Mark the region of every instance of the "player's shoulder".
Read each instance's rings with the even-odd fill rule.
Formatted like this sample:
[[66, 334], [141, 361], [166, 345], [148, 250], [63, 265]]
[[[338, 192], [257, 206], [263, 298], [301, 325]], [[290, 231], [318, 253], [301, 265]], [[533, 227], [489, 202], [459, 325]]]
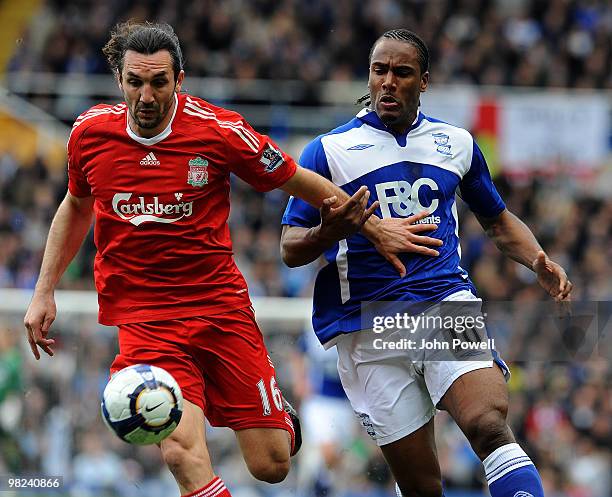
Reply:
[[123, 102], [117, 105], [103, 104], [99, 104], [92, 107], [78, 116], [73, 124], [70, 136], [70, 141], [74, 141], [78, 137], [82, 136], [85, 131], [93, 126], [103, 124], [119, 124], [124, 125], [127, 108], [126, 104]]
[[454, 142], [456, 146], [461, 145], [465, 147], [466, 149], [471, 150], [473, 146], [473, 138], [471, 134], [468, 130], [441, 120], [422, 114], [422, 131], [431, 135], [440, 142], [448, 140], [449, 143]]
[[342, 125], [316, 137], [307, 143], [303, 149], [299, 162], [303, 166], [317, 171], [327, 177], [329, 177], [329, 160], [334, 161], [343, 155], [343, 150], [350, 149], [350, 147], [365, 141], [351, 133], [352, 130], [361, 128], [362, 122], [357, 119], [353, 119]]
[[188, 124], [194, 124], [200, 127], [204, 124], [215, 128], [221, 131], [226, 130], [228, 125], [244, 125], [245, 121], [242, 115], [237, 112], [215, 105], [201, 98], [187, 94], [181, 94], [178, 98], [184, 102], [183, 108], [184, 122]]
[[318, 149], [323, 150], [332, 143], [349, 143], [356, 138], [356, 132], [362, 127], [363, 122], [356, 118], [354, 118], [349, 121], [325, 133], [319, 135], [312, 140], [306, 145], [305, 150], [309, 150], [313, 152]]
[[245, 144], [253, 151], [258, 151], [261, 141], [261, 137], [246, 121], [240, 113], [212, 104], [203, 99], [186, 94], [181, 94], [179, 98], [182, 105], [182, 116], [181, 121], [182, 131], [202, 140], [210, 141], [215, 136], [224, 142], [234, 146]]

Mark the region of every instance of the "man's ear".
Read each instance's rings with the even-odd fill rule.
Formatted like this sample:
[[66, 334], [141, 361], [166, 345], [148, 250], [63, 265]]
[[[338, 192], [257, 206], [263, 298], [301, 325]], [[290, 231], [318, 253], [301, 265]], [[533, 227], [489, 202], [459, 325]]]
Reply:
[[426, 71], [421, 78], [420, 89], [421, 92], [425, 92], [427, 89], [428, 84], [429, 80], [429, 73], [430, 72]]
[[115, 77], [119, 90], [122, 91], [122, 78], [121, 74], [117, 69], [115, 72]]
[[181, 70], [178, 75], [177, 80], [175, 84], [175, 91], [176, 93], [180, 93], [185, 74], [184, 71], [185, 70]]

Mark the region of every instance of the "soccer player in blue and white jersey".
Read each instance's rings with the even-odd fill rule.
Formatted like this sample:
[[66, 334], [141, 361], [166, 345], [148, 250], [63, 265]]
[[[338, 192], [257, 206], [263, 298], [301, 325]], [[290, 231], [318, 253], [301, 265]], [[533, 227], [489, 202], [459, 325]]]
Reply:
[[318, 210], [292, 197], [283, 218], [282, 251], [284, 261], [291, 267], [305, 264], [324, 254], [328, 264], [320, 270], [315, 286], [313, 324], [318, 337], [325, 346], [337, 345], [341, 380], [354, 410], [380, 447], [404, 496], [443, 496], [440, 470], [435, 447], [433, 420], [436, 407], [448, 411], [465, 434], [482, 462], [492, 497], [544, 497], [540, 477], [528, 455], [519, 446], [506, 422], [508, 399], [506, 383], [507, 367], [499, 358], [487, 361], [413, 361], [390, 349], [365, 356], [359, 352], [373, 336], [361, 327], [360, 304], [369, 301], [433, 302], [477, 300], [475, 288], [460, 265], [458, 230], [455, 192], [465, 200], [489, 236], [504, 254], [534, 271], [541, 286], [557, 301], [569, 300], [572, 286], [562, 267], [548, 258], [527, 226], [507, 210], [492, 181], [482, 152], [467, 131], [433, 119], [419, 112], [420, 94], [426, 90], [429, 78], [429, 53], [423, 41], [411, 31], [402, 29], [385, 32], [372, 46], [367, 97], [371, 104], [348, 123], [312, 141], [304, 151], [300, 163], [332, 181], [351, 195], [364, 185], [373, 193], [369, 201], [381, 202], [377, 214], [384, 218], [417, 215], [430, 237], [442, 240], [438, 255], [429, 255], [433, 250], [399, 255], [408, 272], [399, 274], [356, 229], [351, 230], [343, 220], [345, 208], [333, 197]]

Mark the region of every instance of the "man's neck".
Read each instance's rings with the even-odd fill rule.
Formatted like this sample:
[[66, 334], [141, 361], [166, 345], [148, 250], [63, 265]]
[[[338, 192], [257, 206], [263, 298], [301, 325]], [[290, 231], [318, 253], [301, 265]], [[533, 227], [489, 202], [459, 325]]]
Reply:
[[415, 122], [416, 122], [418, 114], [418, 109], [409, 115], [408, 115], [406, 120], [399, 123], [392, 124], [387, 126], [394, 132], [399, 135], [402, 135], [407, 133]]

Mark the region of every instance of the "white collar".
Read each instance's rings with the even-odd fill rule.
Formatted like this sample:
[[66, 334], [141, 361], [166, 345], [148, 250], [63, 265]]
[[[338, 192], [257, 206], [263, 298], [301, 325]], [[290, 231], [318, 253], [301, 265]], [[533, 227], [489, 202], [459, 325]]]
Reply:
[[175, 104], [172, 116], [169, 123], [163, 131], [156, 135], [150, 138], [145, 138], [138, 135], [132, 131], [129, 125], [128, 118], [129, 110], [126, 114], [126, 131], [128, 135], [134, 140], [141, 144], [148, 146], [154, 145], [158, 143], [166, 138], [171, 134], [172, 130], [172, 124], [176, 114], [179, 105], [178, 98], [177, 94], [174, 92]]

